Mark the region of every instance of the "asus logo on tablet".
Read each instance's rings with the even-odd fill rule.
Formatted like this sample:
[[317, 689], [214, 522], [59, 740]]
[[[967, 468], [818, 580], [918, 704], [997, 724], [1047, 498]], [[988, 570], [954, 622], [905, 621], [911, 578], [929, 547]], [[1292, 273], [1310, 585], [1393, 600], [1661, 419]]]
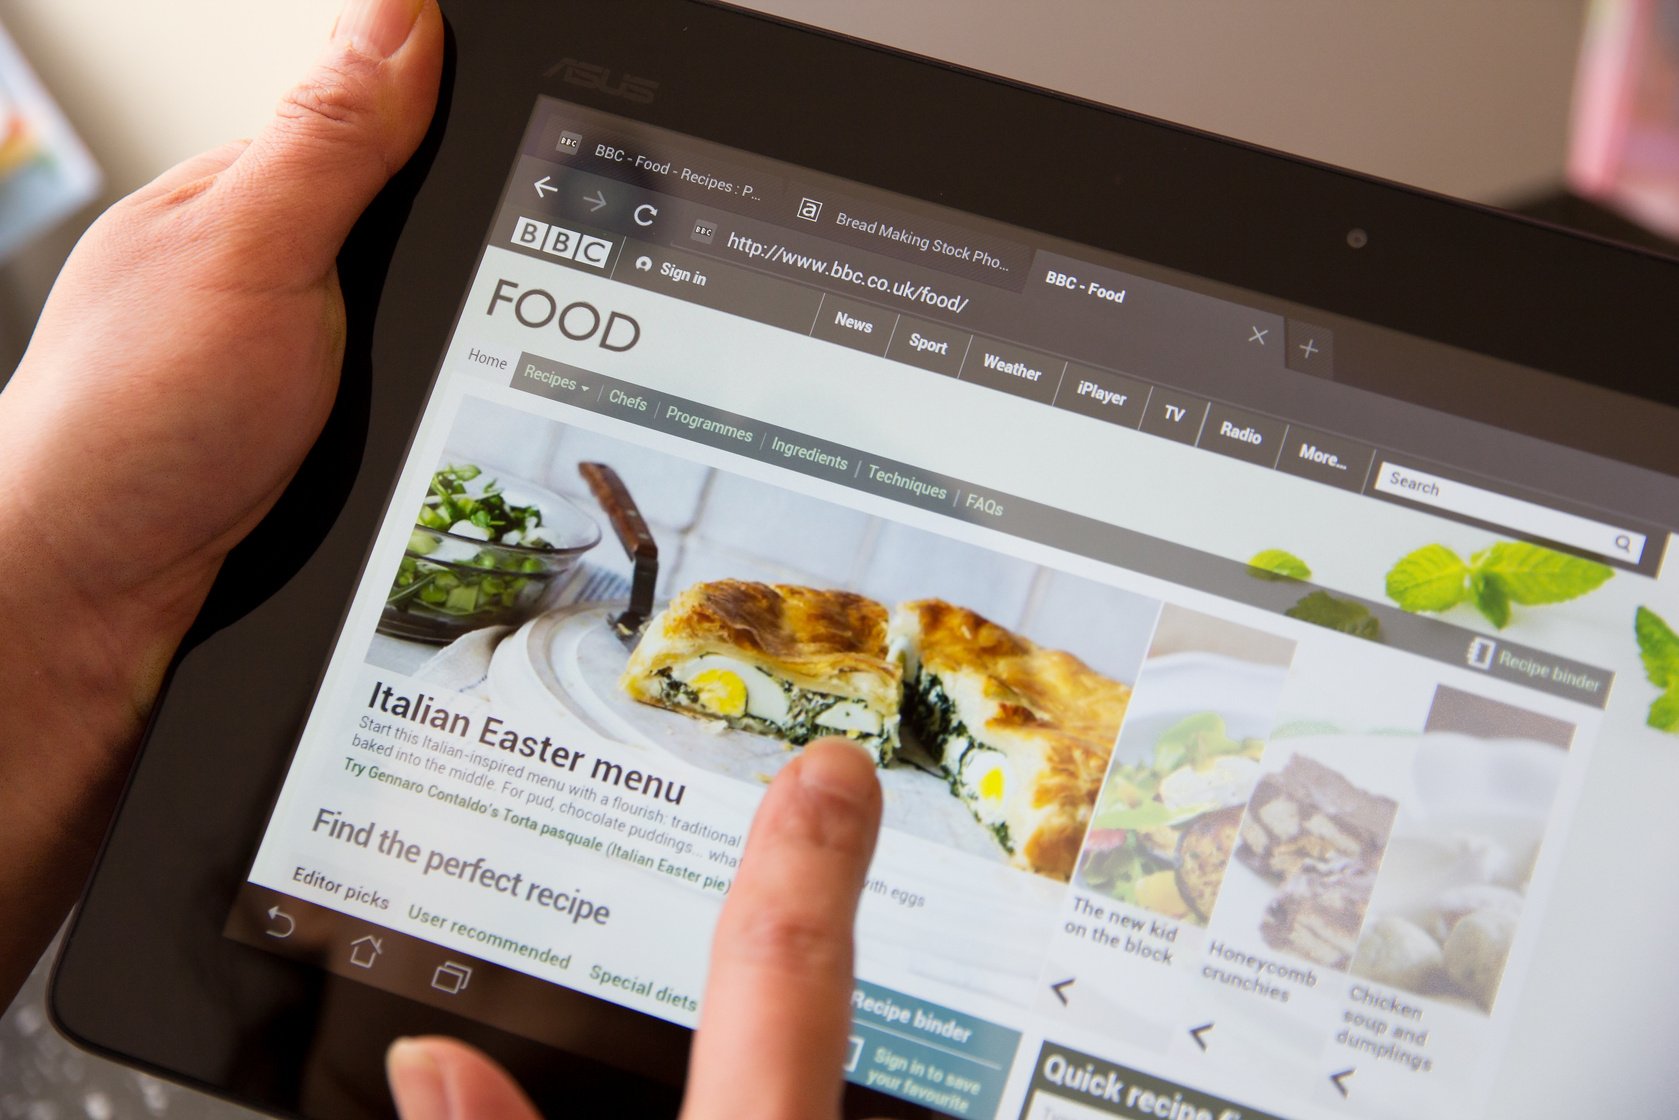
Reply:
[[625, 74], [614, 81], [612, 71], [607, 67], [566, 57], [551, 67], [545, 76], [551, 78], [557, 75], [569, 84], [597, 91], [635, 103], [645, 104], [653, 101], [659, 86], [659, 82]]

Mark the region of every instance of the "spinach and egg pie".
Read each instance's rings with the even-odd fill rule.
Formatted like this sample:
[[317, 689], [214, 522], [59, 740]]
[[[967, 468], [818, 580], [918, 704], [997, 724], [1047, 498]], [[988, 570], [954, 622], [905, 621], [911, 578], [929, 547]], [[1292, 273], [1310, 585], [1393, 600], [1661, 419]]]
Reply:
[[892, 643], [904, 660], [906, 682], [905, 719], [913, 733], [943, 769], [953, 791], [1008, 852], [1012, 865], [1066, 881], [1070, 875], [1130, 697], [1130, 687], [1101, 675], [1067, 652], [1043, 648], [970, 611], [936, 599], [899, 605], [892, 621]]
[[844, 591], [724, 580], [694, 585], [677, 596], [652, 622], [626, 667], [621, 686], [636, 700], [688, 714], [723, 720], [732, 727], [780, 738], [799, 746], [826, 735], [846, 736], [869, 748], [883, 766], [897, 752], [902, 676], [898, 663], [887, 655], [887, 610], [874, 600]]

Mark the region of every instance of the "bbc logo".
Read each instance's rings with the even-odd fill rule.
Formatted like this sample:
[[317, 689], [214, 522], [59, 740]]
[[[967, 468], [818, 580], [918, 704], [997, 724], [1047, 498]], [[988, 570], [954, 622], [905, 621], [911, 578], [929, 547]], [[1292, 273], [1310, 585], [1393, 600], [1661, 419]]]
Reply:
[[511, 240], [516, 245], [597, 269], [606, 270], [616, 243], [609, 240], [580, 233], [560, 226], [521, 217], [517, 222]]

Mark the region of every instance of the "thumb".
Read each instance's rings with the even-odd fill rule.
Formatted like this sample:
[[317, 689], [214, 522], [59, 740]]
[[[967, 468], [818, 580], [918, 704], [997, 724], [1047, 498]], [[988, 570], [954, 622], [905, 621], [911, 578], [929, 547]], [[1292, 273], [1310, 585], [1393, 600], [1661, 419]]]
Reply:
[[424, 136], [436, 104], [444, 50], [444, 28], [437, 0], [347, 0], [329, 43], [307, 77], [283, 97], [274, 117], [218, 180], [217, 187], [252, 205], [241, 207], [245, 231], [269, 249], [266, 258], [291, 271], [298, 282], [308, 282], [329, 271], [350, 229], [373, 198], [409, 159]]
[[386, 1060], [387, 1076], [400, 1120], [541, 1120], [537, 1112], [512, 1078], [489, 1058], [468, 1045], [445, 1037], [401, 1038], [388, 1049]]

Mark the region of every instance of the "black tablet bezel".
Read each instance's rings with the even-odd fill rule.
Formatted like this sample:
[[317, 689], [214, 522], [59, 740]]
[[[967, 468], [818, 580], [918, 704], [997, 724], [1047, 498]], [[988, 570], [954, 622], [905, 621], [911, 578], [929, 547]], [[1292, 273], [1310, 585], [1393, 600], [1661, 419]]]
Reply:
[[[1267, 294], [1665, 404], [1678, 405], [1679, 263], [1476, 208], [695, 0], [621, 0], [613, 5], [506, 0], [450, 7], [450, 57], [440, 113], [421, 153], [360, 223], [341, 260], [352, 329], [342, 389], [330, 428], [277, 512], [235, 553], [176, 666], [55, 977], [52, 1006], [59, 1026], [83, 1045], [267, 1110], [387, 1113], [379, 1058], [392, 1036], [431, 1030], [464, 1036], [509, 1063], [546, 1107], [673, 1111], [679, 1067], [643, 1079], [234, 943], [221, 935], [230, 899], [243, 880], [376, 524], [382, 513], [536, 96], [554, 96]], [[1679, 476], [1679, 450], [1658, 437], [1656, 409], [1616, 447], [1595, 434], [1554, 430], [1539, 409], [1523, 418], [1526, 431]], [[632, 1033], [678, 1030], [581, 995], [575, 1011], [607, 1048], [633, 1049]], [[852, 1108], [876, 1114], [931, 1115], [898, 1101], [853, 1093]], [[1434, 401], [1440, 388], [1424, 379], [1374, 388]], [[625, 99], [625, 76], [658, 83], [652, 100]], [[1473, 415], [1478, 395], [1458, 392], [1442, 406]], [[762, 107], [791, 99], [801, 106], [796, 121]], [[1001, 143], [999, 121], [1030, 144]], [[1368, 244], [1354, 249], [1347, 233], [1364, 229]], [[981, 158], [987, 174], [962, 174]]]

